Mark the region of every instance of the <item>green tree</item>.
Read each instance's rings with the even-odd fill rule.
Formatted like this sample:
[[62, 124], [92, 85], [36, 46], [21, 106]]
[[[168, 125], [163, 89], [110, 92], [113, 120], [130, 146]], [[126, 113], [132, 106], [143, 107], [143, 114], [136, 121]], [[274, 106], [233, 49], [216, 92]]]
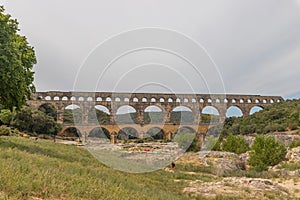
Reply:
[[12, 122], [12, 126], [19, 129], [21, 131], [25, 131], [30, 133], [45, 134], [56, 134], [60, 128], [58, 124], [55, 122], [53, 118], [38, 110], [36, 110], [30, 107], [24, 107], [18, 112], [16, 114]]
[[22, 107], [26, 103], [26, 99], [30, 98], [32, 93], [35, 92], [35, 88], [33, 84], [34, 76], [34, 72], [32, 72], [33, 65], [36, 64], [36, 59], [34, 49], [27, 43], [26, 37], [18, 35], [18, 24], [17, 20], [11, 18], [10, 14], [4, 14], [4, 7], [0, 5], [0, 92], [0, 103], [6, 108], [11, 110], [15, 107], [18, 109]]
[[80, 109], [76, 109], [70, 110], [72, 109], [67, 109], [64, 111], [63, 122], [66, 123], [73, 123], [71, 124], [77, 123], [81, 123], [82, 121], [82, 111]]
[[251, 149], [250, 154], [249, 164], [255, 168], [258, 171], [268, 170], [268, 166], [273, 166], [284, 160], [287, 150], [283, 144], [279, 142], [273, 137], [265, 137], [264, 135], [260, 135], [255, 138], [255, 139], [254, 143]]
[[249, 150], [249, 145], [243, 137], [239, 136], [235, 136], [231, 134], [227, 137], [227, 138], [222, 144], [222, 149], [225, 151], [232, 152], [238, 154], [244, 153]]
[[56, 122], [57, 118], [57, 111], [55, 107], [51, 104], [47, 103], [48, 104], [44, 104], [40, 106], [38, 110], [42, 111], [43, 112], [47, 115], [52, 117]]
[[110, 118], [109, 114], [108, 114], [103, 111], [102, 111], [94, 108], [90, 110], [88, 114], [88, 122], [91, 123], [99, 123], [103, 124], [108, 123], [110, 122]]

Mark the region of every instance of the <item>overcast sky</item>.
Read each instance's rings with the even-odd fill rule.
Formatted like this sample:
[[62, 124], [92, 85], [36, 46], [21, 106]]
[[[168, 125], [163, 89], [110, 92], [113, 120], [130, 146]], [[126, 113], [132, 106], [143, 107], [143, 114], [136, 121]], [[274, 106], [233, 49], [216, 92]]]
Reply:
[[181, 1], [177, 0], [87, 0], [83, 1], [67, 0], [0, 0], [0, 4], [4, 5], [7, 12], [19, 21], [22, 35], [26, 36], [30, 44], [35, 47], [38, 63], [35, 67], [35, 84], [38, 91], [59, 90], [67, 91], [74, 90], [88, 90], [142, 92], [140, 91], [159, 92], [236, 93], [270, 95], [280, 95], [286, 98], [300, 97], [300, 0], [225, 0], [221, 1], [213, 0], [202, 1], [198, 0]]

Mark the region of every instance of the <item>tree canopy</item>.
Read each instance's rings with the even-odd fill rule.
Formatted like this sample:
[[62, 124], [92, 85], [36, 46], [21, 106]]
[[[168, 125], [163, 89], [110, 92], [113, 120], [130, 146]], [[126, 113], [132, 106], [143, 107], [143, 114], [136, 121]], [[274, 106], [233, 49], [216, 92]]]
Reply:
[[2, 106], [11, 110], [15, 107], [18, 109], [23, 105], [25, 105], [27, 100], [35, 90], [33, 83], [34, 77], [34, 72], [32, 72], [33, 65], [36, 64], [36, 60], [35, 53], [33, 47], [29, 46], [26, 37], [22, 36], [18, 34], [18, 23], [16, 19], [12, 19], [10, 15], [4, 13], [4, 7], [0, 5], [0, 92], [0, 103]]

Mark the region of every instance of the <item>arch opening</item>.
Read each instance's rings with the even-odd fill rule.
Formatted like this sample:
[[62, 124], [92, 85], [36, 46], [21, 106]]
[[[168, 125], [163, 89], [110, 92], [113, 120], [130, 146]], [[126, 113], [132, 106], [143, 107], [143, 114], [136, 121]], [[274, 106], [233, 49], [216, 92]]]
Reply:
[[78, 123], [82, 123], [82, 111], [79, 106], [75, 104], [72, 104], [65, 107], [64, 112], [63, 119], [63, 123], [72, 123], [70, 124]]
[[201, 116], [202, 122], [207, 123], [214, 122], [218, 122], [219, 120], [220, 115], [218, 110], [216, 110], [218, 109], [212, 106], [207, 106], [202, 109]]
[[95, 123], [106, 124], [110, 122], [110, 113], [108, 108], [104, 106], [100, 105], [96, 105], [94, 108], [90, 109], [89, 113], [88, 114], [88, 123]]
[[147, 102], [147, 98], [143, 97], [145, 98], [142, 98], [142, 102]]
[[108, 130], [102, 127], [97, 127], [93, 129], [92, 129], [89, 134], [88, 137], [89, 139], [93, 138], [91, 139], [101, 139], [110, 140], [110, 134]]
[[117, 138], [120, 140], [137, 139], [138, 137], [138, 133], [136, 129], [129, 127], [124, 127], [126, 128], [122, 128], [118, 133]]
[[250, 109], [250, 113], [249, 114], [251, 115], [264, 109], [262, 108], [264, 107], [259, 106], [255, 106]]
[[51, 100], [51, 96], [47, 96], [46, 95], [45, 100], [50, 101]]
[[164, 138], [164, 132], [161, 128], [157, 127], [152, 127], [154, 128], [150, 128], [147, 132], [146, 131], [147, 137], [151, 138], [155, 140], [163, 140]]
[[62, 101], [68, 101], [68, 97], [64, 96], [62, 97]]
[[52, 99], [55, 101], [59, 101], [61, 99], [57, 96], [56, 96]]
[[144, 111], [143, 117], [144, 119], [144, 123], [147, 124], [163, 123], [164, 121], [164, 115], [163, 110], [159, 107], [155, 105], [151, 105], [153, 106], [148, 106]]
[[240, 108], [236, 106], [231, 106], [227, 109], [226, 114], [227, 119], [229, 117], [242, 117], [243, 115], [243, 114]]
[[133, 100], [133, 102], [138, 102], [139, 101], [138, 98], [134, 97]]
[[118, 108], [116, 113], [115, 120], [118, 123], [136, 123], [137, 121], [137, 114], [136, 109], [131, 106], [127, 105], [125, 105]]
[[82, 135], [80, 131], [75, 127], [70, 127], [66, 129], [65, 129], [60, 135], [64, 137], [75, 137], [80, 138]]
[[189, 123], [193, 123], [194, 121], [194, 117], [193, 113], [191, 109], [185, 106], [177, 106], [171, 111], [170, 118], [170, 122], [174, 124]]

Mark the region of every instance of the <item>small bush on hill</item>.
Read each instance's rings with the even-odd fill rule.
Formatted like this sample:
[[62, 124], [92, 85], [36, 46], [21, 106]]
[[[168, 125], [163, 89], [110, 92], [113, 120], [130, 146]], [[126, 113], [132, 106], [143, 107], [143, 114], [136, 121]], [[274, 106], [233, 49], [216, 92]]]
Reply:
[[12, 132], [10, 128], [4, 125], [3, 124], [0, 128], [0, 136], [8, 136], [12, 134]]
[[232, 152], [238, 154], [244, 153], [249, 150], [249, 145], [243, 137], [239, 136], [235, 136], [231, 134], [230, 134], [225, 141], [222, 142], [222, 149], [225, 151]]
[[287, 150], [284, 145], [278, 141], [276, 141], [274, 137], [266, 137], [262, 135], [260, 135], [255, 138], [254, 143], [251, 149], [249, 163], [256, 171], [262, 171], [267, 170], [269, 166], [273, 166], [284, 160]]
[[300, 146], [300, 140], [295, 140], [297, 141], [292, 141], [291, 145], [290, 143], [290, 148], [295, 148]]
[[12, 120], [13, 116], [12, 112], [11, 111], [7, 109], [4, 109], [0, 111], [0, 124], [8, 125], [9, 126]]

